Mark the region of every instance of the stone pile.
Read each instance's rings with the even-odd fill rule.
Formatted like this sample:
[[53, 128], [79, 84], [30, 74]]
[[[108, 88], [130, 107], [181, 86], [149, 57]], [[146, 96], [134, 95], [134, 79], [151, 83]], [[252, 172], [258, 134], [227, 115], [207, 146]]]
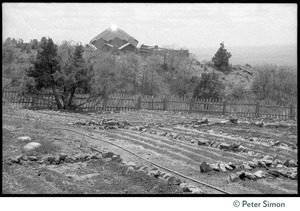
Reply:
[[89, 126], [98, 126], [99, 129], [110, 129], [125, 128], [129, 126], [131, 126], [131, 124], [126, 121], [119, 121], [115, 119], [103, 119], [99, 121], [91, 120], [87, 120], [83, 122], [80, 121], [73, 124], [78, 126], [80, 125]]

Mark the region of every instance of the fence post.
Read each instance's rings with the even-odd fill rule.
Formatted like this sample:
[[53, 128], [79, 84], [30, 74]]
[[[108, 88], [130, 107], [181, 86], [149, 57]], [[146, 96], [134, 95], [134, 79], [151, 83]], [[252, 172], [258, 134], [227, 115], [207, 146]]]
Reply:
[[154, 110], [154, 96], [152, 96], [151, 99], [151, 110]]
[[137, 109], [140, 110], [142, 106], [141, 105], [141, 96], [139, 96], [137, 102]]
[[194, 105], [194, 101], [193, 98], [191, 98], [189, 108], [189, 113], [192, 113]]
[[167, 109], [167, 102], [168, 104], [167, 100], [168, 102], [167, 98], [164, 98], [163, 101], [163, 110], [166, 111]]
[[225, 115], [226, 113], [226, 100], [224, 100], [223, 103], [223, 108], [222, 115]]
[[255, 113], [255, 117], [259, 117], [259, 102], [256, 103]]
[[103, 99], [103, 110], [106, 110], [107, 104], [107, 98], [105, 96]]
[[290, 106], [290, 119], [294, 119], [294, 108], [292, 103]]

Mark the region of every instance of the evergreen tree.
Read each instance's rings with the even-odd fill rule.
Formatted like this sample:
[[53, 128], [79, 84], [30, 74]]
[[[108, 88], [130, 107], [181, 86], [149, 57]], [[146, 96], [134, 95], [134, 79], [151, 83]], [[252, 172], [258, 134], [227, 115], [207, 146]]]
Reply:
[[216, 99], [220, 99], [222, 96], [222, 90], [223, 86], [221, 82], [218, 79], [218, 75], [211, 73], [202, 73], [201, 76], [201, 78], [198, 83], [194, 90], [193, 94], [193, 98], [205, 99], [209, 98]]
[[226, 50], [223, 41], [221, 44], [220, 42], [220, 47], [213, 58], [212, 59], [213, 62], [215, 66], [219, 69], [223, 70], [227, 70], [229, 66], [229, 58], [231, 58], [231, 53]]

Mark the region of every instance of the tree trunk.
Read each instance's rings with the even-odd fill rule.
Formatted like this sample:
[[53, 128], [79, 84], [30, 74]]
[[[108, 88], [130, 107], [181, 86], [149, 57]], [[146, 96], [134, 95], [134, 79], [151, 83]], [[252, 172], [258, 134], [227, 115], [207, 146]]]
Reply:
[[76, 88], [74, 88], [76, 87], [72, 88], [69, 100], [67, 106], [70, 107], [72, 106], [72, 102], [75, 92]]
[[62, 105], [60, 101], [57, 93], [56, 93], [54, 85], [52, 87], [53, 94], [55, 98], [55, 99], [58, 109], [62, 109]]

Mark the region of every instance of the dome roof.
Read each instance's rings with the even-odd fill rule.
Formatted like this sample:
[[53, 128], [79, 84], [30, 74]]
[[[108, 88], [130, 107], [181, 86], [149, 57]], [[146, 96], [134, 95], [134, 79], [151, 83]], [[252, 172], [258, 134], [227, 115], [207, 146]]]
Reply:
[[119, 28], [118, 28], [114, 30], [110, 28], [107, 29], [98, 35], [90, 41], [91, 45], [94, 41], [96, 41], [102, 38], [104, 40], [107, 42], [108, 42], [115, 39], [115, 38], [119, 38], [119, 39], [127, 41], [127, 42], [136, 47], [138, 43], [138, 41], [123, 30]]

